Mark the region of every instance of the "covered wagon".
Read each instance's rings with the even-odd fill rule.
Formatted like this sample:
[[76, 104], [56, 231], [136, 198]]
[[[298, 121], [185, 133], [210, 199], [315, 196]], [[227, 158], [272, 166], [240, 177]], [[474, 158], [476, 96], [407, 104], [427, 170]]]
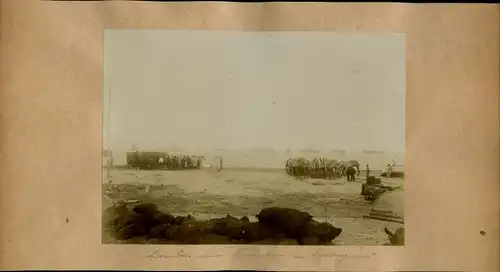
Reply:
[[134, 168], [145, 169], [160, 169], [164, 166], [161, 162], [161, 158], [167, 157], [167, 152], [143, 151], [132, 151], [127, 153], [127, 165]]
[[165, 152], [139, 151], [133, 151], [127, 153], [127, 166], [142, 169], [151, 169], [174, 170], [190, 170], [201, 169], [204, 156], [193, 156], [174, 154], [169, 154]]

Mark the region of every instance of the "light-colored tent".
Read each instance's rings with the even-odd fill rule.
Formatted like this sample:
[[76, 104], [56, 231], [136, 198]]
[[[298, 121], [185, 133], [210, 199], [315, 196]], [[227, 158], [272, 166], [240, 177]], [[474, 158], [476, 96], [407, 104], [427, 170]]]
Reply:
[[405, 188], [401, 187], [385, 193], [379, 196], [379, 197], [375, 202], [369, 214], [364, 218], [369, 218], [374, 219], [399, 223], [404, 224], [404, 189]]

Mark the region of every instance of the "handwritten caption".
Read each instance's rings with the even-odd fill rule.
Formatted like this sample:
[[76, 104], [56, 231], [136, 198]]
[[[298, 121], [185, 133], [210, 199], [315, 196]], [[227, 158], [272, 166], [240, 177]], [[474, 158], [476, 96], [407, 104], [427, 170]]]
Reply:
[[[369, 259], [377, 254], [372, 252], [368, 253], [349, 254], [343, 253], [322, 252], [319, 250], [313, 251], [312, 253], [300, 255], [296, 253], [288, 254], [277, 252], [276, 248], [263, 249], [258, 247], [246, 247], [242, 248], [238, 248], [234, 253], [231, 253], [231, 257], [235, 258], [242, 257], [278, 257], [300, 259], [334, 258], [338, 263], [346, 259]], [[189, 259], [218, 258], [223, 257], [227, 254], [220, 253], [198, 254], [186, 253], [183, 248], [178, 250], [174, 253], [168, 254], [161, 253], [158, 248], [146, 256], [147, 259], [171, 259], [176, 258], [180, 259], [185, 258]]]

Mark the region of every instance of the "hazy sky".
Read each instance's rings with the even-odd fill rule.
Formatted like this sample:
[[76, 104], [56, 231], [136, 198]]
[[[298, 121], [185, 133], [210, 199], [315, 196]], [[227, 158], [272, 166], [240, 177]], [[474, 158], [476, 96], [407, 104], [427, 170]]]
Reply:
[[[116, 149], [128, 149], [134, 144], [141, 148], [225, 148], [229, 149], [252, 148], [301, 149], [306, 148], [359, 150], [366, 149], [405, 151], [405, 44], [403, 34], [342, 34], [330, 32], [247, 32], [140, 30], [106, 30], [104, 44], [104, 143]], [[108, 128], [108, 112], [109, 108], [111, 112]]]

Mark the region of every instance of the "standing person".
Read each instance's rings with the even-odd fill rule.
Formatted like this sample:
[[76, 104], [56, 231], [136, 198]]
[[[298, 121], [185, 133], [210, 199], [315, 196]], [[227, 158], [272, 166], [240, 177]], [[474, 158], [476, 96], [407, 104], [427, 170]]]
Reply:
[[368, 181], [370, 175], [370, 171], [369, 164], [366, 164], [366, 180]]
[[137, 169], [141, 168], [140, 167], [140, 157], [139, 152], [140, 151], [136, 150], [134, 156], [134, 167]]
[[163, 156], [161, 156], [158, 161], [159, 167], [158, 165], [159, 169], [163, 169], [164, 168], [164, 164], [165, 160]]
[[341, 177], [344, 176], [345, 176], [346, 172], [345, 174], [346, 168], [346, 167], [342, 162], [341, 169]]
[[393, 164], [391, 163], [392, 164], [387, 164], [387, 177], [391, 177]]
[[109, 152], [108, 155], [109, 164], [112, 169], [114, 166], [113, 156], [111, 151], [107, 151]]

